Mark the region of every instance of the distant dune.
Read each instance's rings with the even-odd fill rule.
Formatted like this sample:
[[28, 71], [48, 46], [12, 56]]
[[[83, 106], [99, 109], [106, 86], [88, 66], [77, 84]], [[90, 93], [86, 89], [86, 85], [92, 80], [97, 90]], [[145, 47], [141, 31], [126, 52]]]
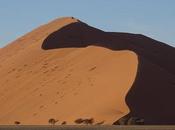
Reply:
[[175, 98], [175, 49], [172, 47], [143, 35], [137, 34], [106, 32], [100, 30], [92, 27], [72, 17], [64, 17], [53, 21], [47, 24], [43, 25], [6, 46], [0, 50], [0, 124], [25, 124], [36, 125], [34, 124], [44, 125], [49, 123], [54, 124], [131, 124], [175, 124], [175, 105], [173, 101]]

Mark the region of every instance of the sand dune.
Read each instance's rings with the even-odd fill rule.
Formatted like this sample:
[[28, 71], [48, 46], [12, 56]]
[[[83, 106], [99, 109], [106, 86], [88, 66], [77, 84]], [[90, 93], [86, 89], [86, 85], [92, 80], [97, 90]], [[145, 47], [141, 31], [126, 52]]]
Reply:
[[105, 32], [90, 26], [72, 17], [67, 17], [55, 20], [34, 30], [1, 49], [0, 54], [0, 104], [2, 104], [0, 108], [0, 124], [14, 124], [16, 120], [23, 124], [48, 124], [49, 119], [53, 118], [57, 120], [56, 124], [60, 124], [65, 121], [68, 124], [75, 124], [75, 120], [80, 118], [87, 119], [94, 118], [94, 124], [102, 122], [102, 124], [112, 124], [126, 115], [130, 117], [137, 117], [143, 119], [145, 124], [175, 124], [175, 106], [172, 101], [174, 97], [175, 90], [174, 86], [175, 62], [173, 58], [175, 54], [174, 48], [160, 42], [154, 40], [142, 35], [123, 33]]

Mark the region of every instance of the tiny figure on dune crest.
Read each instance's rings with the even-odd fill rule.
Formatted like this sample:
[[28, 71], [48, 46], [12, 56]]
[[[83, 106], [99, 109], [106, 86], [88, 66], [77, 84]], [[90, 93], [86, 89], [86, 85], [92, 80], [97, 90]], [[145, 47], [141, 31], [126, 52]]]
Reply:
[[22, 124], [18, 121], [15, 121], [14, 124], [17, 125]]
[[53, 118], [52, 118], [50, 119], [49, 119], [48, 123], [52, 125], [55, 125], [56, 121], [57, 122], [59, 121]]

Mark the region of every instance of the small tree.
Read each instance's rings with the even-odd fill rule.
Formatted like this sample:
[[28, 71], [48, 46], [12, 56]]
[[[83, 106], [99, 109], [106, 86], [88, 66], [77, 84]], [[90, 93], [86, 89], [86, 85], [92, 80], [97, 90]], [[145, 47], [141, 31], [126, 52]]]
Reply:
[[49, 119], [48, 123], [52, 125], [55, 125], [56, 121], [57, 122], [59, 121], [53, 118], [52, 118], [50, 119]]

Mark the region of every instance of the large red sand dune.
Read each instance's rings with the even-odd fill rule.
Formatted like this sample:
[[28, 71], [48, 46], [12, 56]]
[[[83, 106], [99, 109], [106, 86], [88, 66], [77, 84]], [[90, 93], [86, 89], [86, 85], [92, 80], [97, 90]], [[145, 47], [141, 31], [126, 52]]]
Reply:
[[175, 52], [174, 48], [162, 43], [142, 35], [136, 34], [105, 32], [92, 27], [72, 17], [58, 19], [40, 27], [27, 34], [1, 49], [0, 54], [0, 124], [14, 124], [15, 121], [19, 121], [22, 124], [48, 124], [49, 119], [53, 118], [60, 121], [55, 124], [60, 124], [65, 121], [68, 124], [75, 124], [75, 120], [80, 118], [87, 119], [94, 118], [94, 124], [98, 123], [109, 124], [118, 124], [120, 120], [127, 116], [127, 120], [133, 118], [144, 119], [144, 124], [175, 124], [175, 105], [173, 101], [175, 97], [175, 59], [174, 61]]

